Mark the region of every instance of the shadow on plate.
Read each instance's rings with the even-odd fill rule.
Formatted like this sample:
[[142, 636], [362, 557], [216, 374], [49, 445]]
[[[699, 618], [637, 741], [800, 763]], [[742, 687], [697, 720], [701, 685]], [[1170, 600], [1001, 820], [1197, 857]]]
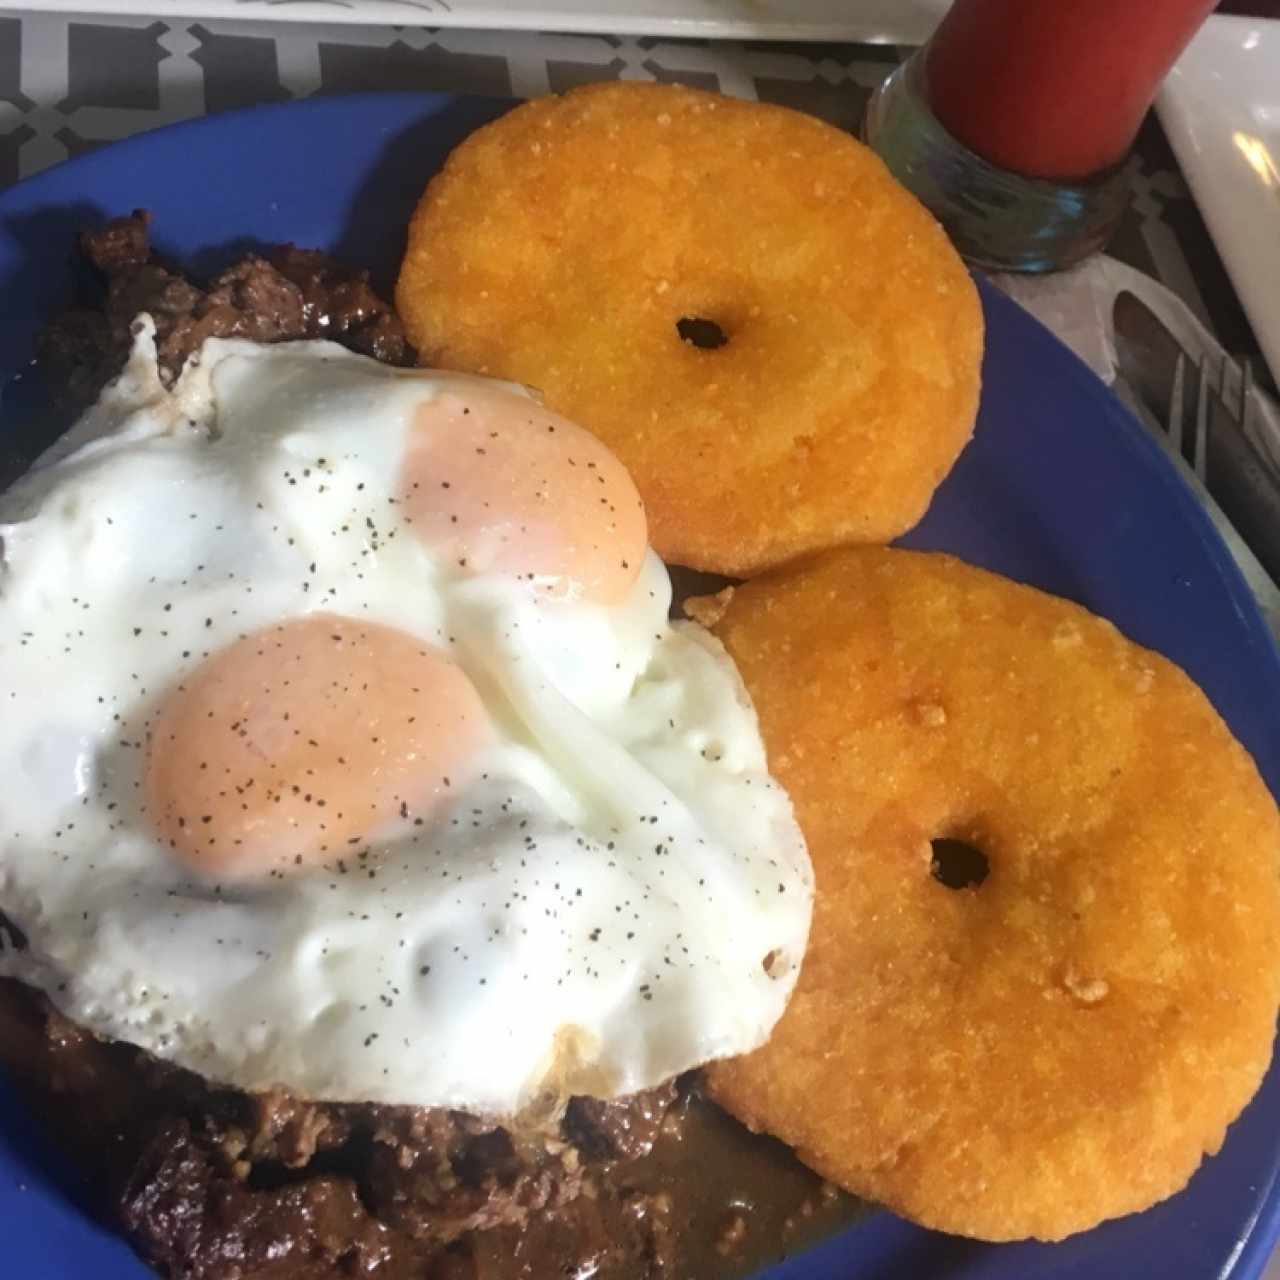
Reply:
[[0, 1126], [5, 1152], [22, 1170], [25, 1190], [44, 1189], [75, 1205], [97, 1224], [101, 1222], [100, 1207], [83, 1175], [50, 1137], [36, 1115], [28, 1107], [21, 1089], [5, 1070], [0, 1069]]
[[[370, 268], [375, 287], [389, 299], [404, 247], [404, 230], [430, 176], [438, 172], [455, 146], [476, 129], [506, 113], [516, 104], [511, 99], [459, 98], [387, 139], [373, 168], [348, 207], [345, 226], [330, 250], [340, 260]], [[400, 229], [394, 237], [387, 237], [388, 223]]]
[[[70, 423], [52, 412], [48, 389], [33, 362], [37, 330], [70, 305], [91, 305], [102, 297], [101, 283], [76, 255], [76, 236], [127, 210], [115, 207], [111, 212], [85, 201], [41, 207], [0, 220], [0, 233], [15, 265], [0, 277], [0, 290], [6, 298], [22, 300], [0, 318], [0, 490], [19, 477]], [[325, 249], [341, 262], [370, 269], [376, 289], [389, 299], [403, 248], [403, 231], [429, 176], [438, 170], [453, 147], [475, 129], [511, 109], [509, 99], [444, 99], [441, 106], [382, 142], [364, 179], [343, 210], [339, 232], [326, 243], [300, 243], [300, 247]], [[214, 243], [184, 245], [172, 213], [157, 209], [153, 243], [158, 252], [199, 280], [207, 280], [236, 259], [271, 248], [278, 240], [246, 233]], [[156, 194], [140, 181], [134, 205], [145, 208], [157, 205]]]

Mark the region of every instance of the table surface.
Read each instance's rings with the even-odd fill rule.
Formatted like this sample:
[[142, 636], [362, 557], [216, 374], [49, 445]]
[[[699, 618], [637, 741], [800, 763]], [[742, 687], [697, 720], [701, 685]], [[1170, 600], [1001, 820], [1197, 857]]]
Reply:
[[[673, 81], [795, 107], [855, 131], [867, 97], [903, 52], [889, 46], [684, 41], [650, 38], [289, 23], [168, 20], [18, 12], [0, 19], [0, 188], [62, 160], [143, 130], [227, 109], [363, 90], [432, 90], [523, 97], [606, 79]], [[1233, 355], [1258, 358], [1258, 346], [1159, 125], [1152, 116], [1144, 126], [1131, 160], [1133, 184], [1129, 207], [1108, 252], [1163, 282], [1186, 301]], [[1280, 1280], [1280, 1256], [1268, 1266], [1264, 1280]]]

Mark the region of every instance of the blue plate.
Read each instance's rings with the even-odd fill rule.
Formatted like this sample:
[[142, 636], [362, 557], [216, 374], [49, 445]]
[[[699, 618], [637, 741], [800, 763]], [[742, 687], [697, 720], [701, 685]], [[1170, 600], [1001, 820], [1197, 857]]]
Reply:
[[[984, 286], [988, 339], [982, 409], [975, 437], [908, 545], [941, 549], [1078, 601], [1115, 620], [1129, 636], [1172, 657], [1200, 683], [1256, 759], [1274, 792], [1280, 785], [1280, 663], [1248, 590], [1210, 524], [1161, 451], [1081, 363], [1016, 306]], [[69, 249], [76, 229], [140, 206], [153, 210], [158, 247], [195, 269], [208, 269], [258, 242], [292, 241], [371, 266], [385, 288], [401, 251], [403, 227], [425, 180], [459, 138], [506, 108], [503, 102], [426, 95], [388, 95], [314, 100], [219, 116], [137, 137], [55, 168], [0, 195], [0, 380], [9, 384], [0, 405], [0, 449], [26, 453], [44, 443], [29, 425], [30, 379], [9, 380], [28, 363], [39, 323], [71, 296], [74, 270]], [[1280, 1231], [1280, 1074], [1273, 1068], [1258, 1096], [1187, 1190], [1160, 1206], [1058, 1244], [989, 1246], [929, 1233], [882, 1213], [769, 1273], [770, 1280], [1110, 1280], [1254, 1280]], [[146, 1280], [146, 1268], [78, 1209], [71, 1176], [9, 1093], [0, 1089], [0, 1272], [30, 1279]]]

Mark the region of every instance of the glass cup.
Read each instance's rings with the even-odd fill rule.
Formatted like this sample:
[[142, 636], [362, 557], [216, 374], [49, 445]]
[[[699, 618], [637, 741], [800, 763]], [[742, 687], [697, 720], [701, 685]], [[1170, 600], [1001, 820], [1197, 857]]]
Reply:
[[1045, 271], [1068, 266], [1105, 245], [1127, 204], [1129, 173], [1125, 160], [1148, 107], [1173, 62], [1214, 7], [1212, 0], [957, 0], [927, 44], [897, 69], [871, 97], [863, 123], [864, 137], [891, 169], [939, 218], [967, 260], [997, 270]]

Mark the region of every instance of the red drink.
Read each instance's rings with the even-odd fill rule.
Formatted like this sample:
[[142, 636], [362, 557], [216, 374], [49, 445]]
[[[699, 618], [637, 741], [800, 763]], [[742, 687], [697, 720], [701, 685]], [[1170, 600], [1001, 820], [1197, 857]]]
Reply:
[[992, 163], [1013, 172], [1050, 179], [1079, 179], [1112, 167], [1124, 157], [1163, 78], [1189, 40], [1214, 7], [1213, 0], [956, 0], [928, 44], [924, 72], [930, 107], [944, 127], [971, 150]]

